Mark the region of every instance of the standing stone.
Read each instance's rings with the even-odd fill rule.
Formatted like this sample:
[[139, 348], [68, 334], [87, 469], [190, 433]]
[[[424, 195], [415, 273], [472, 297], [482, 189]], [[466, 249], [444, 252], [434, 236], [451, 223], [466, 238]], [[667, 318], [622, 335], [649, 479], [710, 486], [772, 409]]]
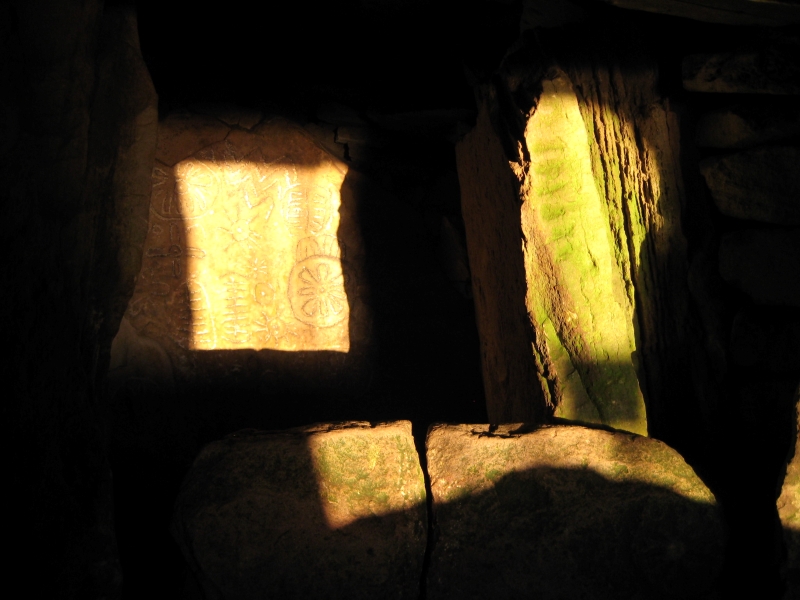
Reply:
[[483, 374], [491, 422], [535, 421], [554, 411], [557, 417], [604, 424], [644, 434], [649, 430], [643, 391], [647, 393], [651, 413], [659, 417], [677, 389], [690, 387], [686, 274], [686, 244], [680, 229], [681, 177], [677, 159], [675, 117], [655, 93], [656, 72], [651, 64], [625, 65], [625, 75], [617, 58], [563, 60], [564, 65], [534, 62], [530, 47], [509, 56], [495, 83], [479, 90], [480, 108], [476, 128], [456, 146], [463, 209], [482, 352]]
[[747, 229], [728, 233], [722, 239], [719, 252], [720, 273], [724, 279], [733, 284], [760, 304], [791, 306], [800, 307], [800, 230], [796, 229], [783, 230], [779, 229]]
[[[144, 429], [161, 432], [168, 443], [175, 433], [166, 430], [156, 412], [144, 408], [149, 398], [173, 395], [172, 403], [188, 422], [196, 404], [203, 407], [200, 427], [218, 426], [233, 413], [261, 419], [270, 406], [253, 398], [264, 388], [298, 390], [334, 384], [343, 389], [357, 382], [364, 365], [370, 322], [363, 299], [362, 245], [355, 214], [355, 200], [346, 165], [318, 146], [303, 129], [283, 119], [233, 112], [229, 107], [219, 115], [186, 113], [171, 115], [160, 124], [143, 261], [132, 298], [125, 313], [125, 325], [114, 344], [109, 377], [120, 427], [130, 427], [123, 411], [138, 413]], [[226, 380], [225, 393], [238, 389], [237, 400], [247, 405], [231, 411], [231, 398], [221, 399], [212, 389]], [[149, 367], [146, 357], [159, 357]], [[124, 404], [140, 406], [140, 410], [125, 408]], [[222, 424], [222, 430], [242, 427]], [[152, 389], [143, 395], [135, 388]], [[155, 343], [163, 352], [150, 350]]]
[[716, 206], [724, 214], [732, 217], [776, 224], [791, 225], [800, 224], [800, 172], [800, 148], [786, 146], [758, 148], [727, 155], [708, 158], [701, 162], [700, 169]]
[[[165, 129], [154, 169], [149, 235], [145, 247], [145, 264], [127, 317], [139, 331], [151, 323], [151, 336], [186, 350], [262, 349], [350, 351], [350, 300], [346, 286], [349, 266], [342, 255], [354, 244], [352, 223], [342, 222], [342, 189], [347, 169], [311, 141], [302, 130], [278, 119], [260, 124], [252, 131], [217, 126], [219, 140], [206, 146], [187, 121], [177, 117], [161, 125]], [[169, 131], [174, 122], [179, 132]], [[187, 150], [192, 153], [174, 161]]]
[[[787, 591], [784, 600], [795, 600], [800, 598], [800, 422], [796, 422], [795, 434], [797, 438], [788, 458], [782, 489], [777, 503], [778, 511], [783, 529], [783, 536], [786, 546], [786, 565]], [[797, 394], [798, 401], [796, 416], [800, 420], [800, 393]]]
[[628, 433], [561, 425], [530, 429], [520, 425], [435, 425], [428, 432], [427, 454], [433, 499], [434, 539], [428, 576], [428, 599], [485, 598], [687, 599], [707, 598], [723, 563], [724, 533], [720, 512], [714, 497], [679, 454], [661, 442]]
[[174, 534], [207, 597], [245, 600], [269, 598], [369, 599], [380, 598], [412, 599], [417, 597], [426, 543], [426, 513], [424, 480], [408, 421], [373, 425], [361, 422], [325, 424], [277, 432], [242, 431], [205, 447], [195, 461], [183, 485], [175, 506]]

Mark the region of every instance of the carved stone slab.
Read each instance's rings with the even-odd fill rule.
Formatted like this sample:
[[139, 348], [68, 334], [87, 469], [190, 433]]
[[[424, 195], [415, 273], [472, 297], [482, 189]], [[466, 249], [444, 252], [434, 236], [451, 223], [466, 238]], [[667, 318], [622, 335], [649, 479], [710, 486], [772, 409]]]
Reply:
[[362, 244], [356, 216], [356, 201], [346, 165], [318, 146], [305, 130], [286, 120], [242, 114], [232, 118], [227, 114], [174, 114], [160, 123], [147, 230], [141, 270], [112, 350], [109, 378], [121, 429], [133, 427], [129, 413], [142, 422], [135, 426], [151, 432], [159, 430], [166, 443], [178, 434], [166, 428], [150, 407], [154, 389], [174, 400], [162, 399], [159, 404], [172, 403], [188, 424], [191, 407], [206, 406], [195, 415], [214, 436], [253, 423], [271, 423], [263, 391], [330, 388], [330, 384], [358, 385], [369, 337], [370, 319], [363, 299]]
[[409, 599], [417, 598], [426, 540], [426, 513], [424, 480], [408, 421], [373, 425], [362, 422], [324, 424], [278, 432], [243, 431], [208, 445], [198, 456], [183, 485], [175, 508], [174, 533], [207, 598], [259, 599], [264, 598], [382, 598]]
[[145, 247], [144, 266], [127, 316], [137, 330], [149, 325], [148, 334], [187, 349], [206, 350], [220, 349], [349, 350], [349, 303], [345, 285], [349, 270], [342, 256], [347, 245], [339, 239], [341, 192], [345, 169], [291, 125], [280, 122], [267, 122], [251, 132], [236, 129], [169, 166], [176, 154], [170, 152], [176, 145], [190, 151], [195, 147], [180, 138], [207, 136], [208, 127], [192, 131], [184, 121], [178, 133], [167, 123], [162, 137], [167, 139], [154, 168], [149, 233]]
[[530, 429], [520, 425], [434, 425], [427, 435], [427, 458], [432, 492], [435, 529], [428, 578], [427, 597], [433, 600], [445, 598], [576, 598], [599, 599], [636, 598], [708, 598], [724, 557], [724, 529], [715, 498], [680, 455], [660, 441], [628, 433], [561, 425]]

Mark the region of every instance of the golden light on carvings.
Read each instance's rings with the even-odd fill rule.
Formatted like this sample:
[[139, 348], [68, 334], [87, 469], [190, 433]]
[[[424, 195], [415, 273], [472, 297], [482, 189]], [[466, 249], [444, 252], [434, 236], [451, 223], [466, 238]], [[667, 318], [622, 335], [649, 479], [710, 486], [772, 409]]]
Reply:
[[330, 160], [318, 160], [308, 164], [286, 156], [266, 158], [259, 145], [265, 143], [257, 136], [241, 133], [209, 146], [171, 167], [158, 162], [153, 172], [153, 189], [143, 268], [131, 305], [130, 316], [144, 327], [140, 312], [150, 309], [156, 318], [150, 324], [180, 346], [192, 350], [266, 349], [283, 350], [330, 350], [348, 352], [350, 345], [349, 334], [348, 269], [343, 245], [336, 236], [340, 225], [341, 190], [347, 168]]

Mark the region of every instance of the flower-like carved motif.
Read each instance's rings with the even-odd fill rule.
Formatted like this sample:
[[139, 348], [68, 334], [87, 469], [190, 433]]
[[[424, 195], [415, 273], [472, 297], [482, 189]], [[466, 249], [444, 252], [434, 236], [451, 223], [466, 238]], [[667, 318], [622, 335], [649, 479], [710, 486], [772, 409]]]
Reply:
[[349, 308], [345, 287], [345, 277], [340, 260], [331, 256], [313, 255], [296, 264], [290, 275], [289, 286], [289, 296], [293, 314], [299, 320], [315, 327], [331, 327], [341, 322], [348, 316]]

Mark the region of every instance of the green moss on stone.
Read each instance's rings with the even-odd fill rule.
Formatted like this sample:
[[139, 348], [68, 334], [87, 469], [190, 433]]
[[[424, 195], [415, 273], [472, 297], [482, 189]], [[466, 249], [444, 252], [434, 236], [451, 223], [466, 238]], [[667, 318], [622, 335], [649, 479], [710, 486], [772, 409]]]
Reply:
[[[615, 242], [615, 233], [625, 230], [621, 210], [608, 207], [598, 191], [605, 188], [606, 182], [597, 180], [592, 158], [589, 138], [571, 83], [564, 77], [545, 82], [537, 110], [530, 118], [525, 134], [530, 156], [523, 221], [527, 239], [538, 245], [536, 252], [526, 247], [527, 273], [529, 286], [528, 309], [544, 330], [551, 358], [566, 351], [570, 359], [559, 358], [557, 368], [562, 390], [558, 411], [562, 414], [646, 434], [647, 425], [643, 398], [631, 356], [635, 350], [632, 298], [619, 262], [625, 258]], [[581, 383], [564, 384], [576, 372]], [[587, 397], [593, 408], [587, 408]]]

